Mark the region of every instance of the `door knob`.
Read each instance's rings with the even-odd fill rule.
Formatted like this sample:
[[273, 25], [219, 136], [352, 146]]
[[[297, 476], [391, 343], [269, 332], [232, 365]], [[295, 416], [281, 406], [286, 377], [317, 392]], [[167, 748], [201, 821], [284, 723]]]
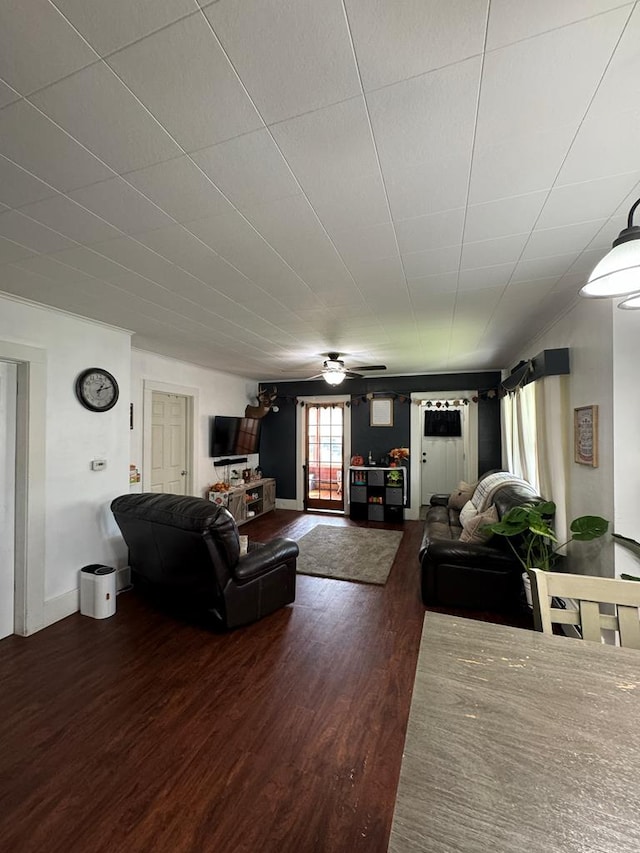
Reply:
[[188, 472], [186, 471], [188, 470], [183, 470], [180, 472], [181, 476], [186, 476]]

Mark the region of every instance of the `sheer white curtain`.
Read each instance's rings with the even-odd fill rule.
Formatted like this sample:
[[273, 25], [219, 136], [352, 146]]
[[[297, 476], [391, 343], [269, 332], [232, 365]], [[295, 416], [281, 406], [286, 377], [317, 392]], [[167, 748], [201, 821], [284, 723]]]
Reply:
[[505, 467], [512, 473], [528, 481], [544, 497], [556, 503], [556, 513], [554, 525], [559, 541], [566, 540], [567, 522], [567, 501], [569, 468], [567, 428], [568, 408], [565, 377], [561, 376], [549, 376], [533, 382], [504, 397], [502, 401], [502, 429]]

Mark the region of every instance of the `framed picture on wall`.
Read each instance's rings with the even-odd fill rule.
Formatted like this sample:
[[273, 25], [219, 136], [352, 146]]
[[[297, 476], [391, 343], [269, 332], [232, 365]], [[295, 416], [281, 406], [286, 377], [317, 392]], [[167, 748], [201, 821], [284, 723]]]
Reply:
[[576, 463], [594, 467], [598, 467], [598, 405], [593, 405], [574, 408], [574, 459]]
[[393, 426], [393, 400], [389, 399], [372, 399], [370, 402], [370, 426], [382, 426], [386, 427]]

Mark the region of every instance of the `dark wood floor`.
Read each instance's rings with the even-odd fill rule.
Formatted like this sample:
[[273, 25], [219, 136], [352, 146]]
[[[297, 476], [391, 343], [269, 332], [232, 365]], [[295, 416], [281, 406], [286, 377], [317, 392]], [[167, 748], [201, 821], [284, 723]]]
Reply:
[[[182, 853], [342, 853], [348, 851], [382, 852], [387, 849], [424, 612], [419, 593], [417, 553], [423, 524], [409, 521], [402, 526], [371, 524], [405, 531], [388, 583], [381, 587], [299, 575], [296, 603], [251, 626], [224, 634], [168, 616], [130, 592], [119, 595], [116, 616], [102, 622], [75, 614], [29, 638], [9, 637], [0, 643], [0, 850], [15, 853]], [[317, 523], [347, 525], [354, 523], [340, 516], [303, 514], [278, 510], [243, 526], [242, 532], [262, 542], [280, 534], [298, 538]]]

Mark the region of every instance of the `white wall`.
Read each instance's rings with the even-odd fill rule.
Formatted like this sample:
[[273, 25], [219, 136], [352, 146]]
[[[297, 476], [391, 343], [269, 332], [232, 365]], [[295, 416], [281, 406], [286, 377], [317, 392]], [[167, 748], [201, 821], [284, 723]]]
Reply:
[[[614, 492], [615, 508], [613, 530], [623, 535], [640, 541], [640, 515], [638, 511], [640, 504], [640, 392], [638, 370], [640, 362], [640, 311], [625, 311], [614, 308], [613, 392], [614, 396], [613, 422], [614, 426]], [[616, 574], [627, 573], [640, 576], [640, 559], [627, 549], [616, 543], [615, 548], [615, 560]], [[620, 300], [613, 300], [614, 305]]]
[[15, 456], [16, 392], [17, 373], [15, 364], [0, 362], [0, 639], [14, 632], [14, 542], [15, 472], [16, 460]]
[[[215, 415], [243, 416], [246, 405], [256, 403], [257, 382], [144, 351], [131, 349], [131, 400], [134, 405], [134, 429], [130, 431], [131, 443], [131, 462], [142, 472], [143, 458], [143, 395], [144, 381], [149, 380], [197, 390], [199, 403], [196, 429], [196, 469], [193, 480], [193, 493], [201, 498], [205, 496], [209, 486], [219, 478], [209, 453], [210, 418]], [[248, 467], [255, 467], [259, 464], [257, 454], [248, 458]]]
[[[580, 299], [578, 303], [543, 334], [534, 338], [523, 346], [512, 362], [530, 358], [543, 350], [568, 347], [570, 351], [569, 406], [565, 424], [568, 445], [573, 461], [573, 408], [596, 403], [599, 408], [599, 466], [594, 468], [569, 461], [568, 520], [587, 514], [600, 515], [612, 522], [614, 518], [614, 437], [613, 378], [614, 360], [612, 304], [610, 300]], [[613, 546], [608, 539], [585, 543], [574, 543], [570, 549], [571, 571], [608, 576], [613, 576]]]
[[[40, 348], [46, 352], [46, 468], [41, 472], [45, 485], [45, 623], [52, 622], [78, 609], [78, 569], [89, 563], [113, 564], [119, 553], [119, 539], [109, 509], [110, 499], [128, 490], [129, 439], [128, 406], [130, 394], [130, 334], [126, 332], [0, 295], [0, 340]], [[82, 369], [100, 365], [115, 375], [120, 385], [120, 401], [112, 410], [104, 413], [93, 413], [82, 407], [75, 396], [75, 379]], [[91, 471], [90, 461], [97, 457], [108, 460], [104, 471]]]

